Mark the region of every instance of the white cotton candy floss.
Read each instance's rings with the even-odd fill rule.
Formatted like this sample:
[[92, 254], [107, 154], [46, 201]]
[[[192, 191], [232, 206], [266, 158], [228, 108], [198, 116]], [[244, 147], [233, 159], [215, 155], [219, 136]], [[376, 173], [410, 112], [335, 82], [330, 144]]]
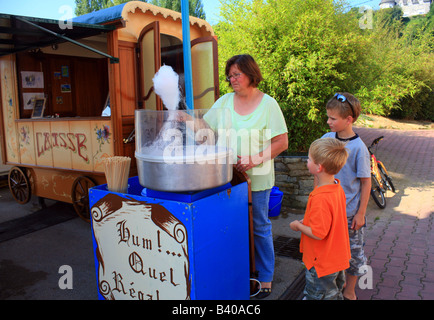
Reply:
[[159, 95], [167, 109], [170, 110], [177, 110], [180, 99], [179, 81], [179, 77], [177, 73], [169, 66], [163, 65], [155, 75], [153, 79], [154, 89], [157, 95]]

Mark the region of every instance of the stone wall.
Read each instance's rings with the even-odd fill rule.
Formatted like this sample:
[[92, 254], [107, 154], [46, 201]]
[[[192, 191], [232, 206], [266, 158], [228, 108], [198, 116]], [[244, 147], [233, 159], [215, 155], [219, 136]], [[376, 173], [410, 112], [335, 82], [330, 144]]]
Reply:
[[309, 172], [306, 165], [308, 157], [306, 156], [279, 156], [274, 159], [275, 167], [275, 185], [284, 193], [282, 207], [301, 209], [305, 209], [310, 192], [313, 190], [313, 177]]

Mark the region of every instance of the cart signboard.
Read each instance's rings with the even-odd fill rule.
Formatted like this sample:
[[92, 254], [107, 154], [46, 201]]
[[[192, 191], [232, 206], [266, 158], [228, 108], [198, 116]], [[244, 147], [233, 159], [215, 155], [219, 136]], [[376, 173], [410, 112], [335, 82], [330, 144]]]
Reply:
[[113, 146], [109, 120], [90, 120], [80, 121], [59, 119], [58, 121], [47, 121], [29, 122], [25, 120], [21, 120], [17, 121], [18, 125], [19, 155], [22, 163], [28, 165], [34, 165], [67, 169], [100, 172], [104, 172], [102, 160], [107, 157], [113, 155]]
[[187, 229], [180, 221], [161, 205], [130, 199], [125, 199], [114, 193], [109, 193], [95, 204], [92, 208], [93, 229], [97, 246], [99, 290], [106, 300], [134, 299], [145, 300], [189, 299], [190, 290], [189, 271], [189, 262], [187, 250]]

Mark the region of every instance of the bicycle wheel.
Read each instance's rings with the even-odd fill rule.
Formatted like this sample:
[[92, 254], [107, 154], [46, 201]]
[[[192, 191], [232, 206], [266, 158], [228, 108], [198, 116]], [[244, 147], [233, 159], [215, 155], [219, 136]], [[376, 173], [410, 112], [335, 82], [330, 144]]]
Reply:
[[386, 199], [384, 194], [384, 190], [380, 187], [380, 184], [376, 178], [377, 177], [371, 176], [372, 180], [371, 195], [374, 201], [377, 205], [379, 208], [384, 209], [386, 206]]
[[383, 163], [381, 162], [379, 162], [379, 166], [378, 167], [384, 183], [388, 189], [395, 193], [396, 193], [395, 187], [392, 181], [392, 178], [388, 175]]

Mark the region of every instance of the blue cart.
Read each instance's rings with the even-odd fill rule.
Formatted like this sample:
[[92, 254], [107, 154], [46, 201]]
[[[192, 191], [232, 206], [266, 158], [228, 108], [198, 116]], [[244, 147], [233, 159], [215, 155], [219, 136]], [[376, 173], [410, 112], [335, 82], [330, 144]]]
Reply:
[[238, 184], [230, 183], [224, 186], [193, 193], [171, 193], [145, 189], [140, 185], [137, 177], [131, 177], [127, 194], [115, 193], [107, 191], [107, 185], [101, 185], [90, 189], [89, 196], [91, 212], [96, 272], [100, 299], [133, 299], [156, 300], [180, 299], [203, 300], [249, 299], [250, 290], [249, 285], [250, 271], [249, 258], [249, 186], [247, 181]]

